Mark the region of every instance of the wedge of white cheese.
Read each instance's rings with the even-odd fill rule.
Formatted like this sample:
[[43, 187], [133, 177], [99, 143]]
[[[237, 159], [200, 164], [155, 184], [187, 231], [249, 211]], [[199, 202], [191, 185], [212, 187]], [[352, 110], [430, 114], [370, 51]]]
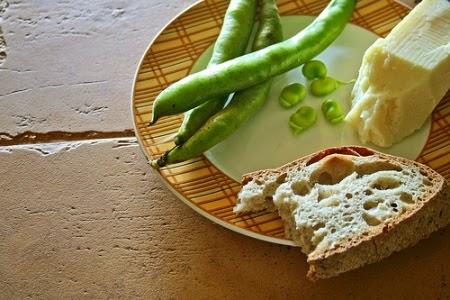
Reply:
[[362, 142], [370, 142], [378, 146], [387, 147], [401, 140], [421, 127], [450, 87], [450, 0], [424, 0], [409, 13], [391, 32], [387, 37], [378, 39], [365, 53], [358, 77], [352, 92], [352, 108], [344, 120], [358, 132]]

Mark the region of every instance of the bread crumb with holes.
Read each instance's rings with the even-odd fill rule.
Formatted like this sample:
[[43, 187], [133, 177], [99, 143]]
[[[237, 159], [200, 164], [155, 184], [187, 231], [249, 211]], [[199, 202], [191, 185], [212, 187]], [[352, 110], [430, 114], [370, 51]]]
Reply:
[[[384, 154], [362, 147], [343, 147], [329, 149], [311, 155], [275, 170], [264, 170], [244, 176], [244, 185], [239, 195], [239, 202], [235, 208], [236, 213], [254, 212], [264, 210], [277, 210], [284, 223], [286, 235], [296, 243], [308, 257], [311, 268], [308, 276], [313, 279], [330, 277], [366, 264], [377, 261], [393, 252], [413, 244], [433, 231], [450, 223], [450, 206], [449, 187], [444, 178], [430, 168], [409, 160]], [[426, 218], [427, 227], [414, 229], [405, 227], [407, 223], [418, 225], [425, 221], [420, 218]], [[389, 231], [397, 231], [401, 227], [403, 236], [399, 236], [393, 239]], [[377, 241], [380, 237], [390, 245], [376, 245]], [[335, 266], [328, 266], [334, 256], [342, 258], [334, 261]], [[347, 254], [356, 252], [356, 257]]]

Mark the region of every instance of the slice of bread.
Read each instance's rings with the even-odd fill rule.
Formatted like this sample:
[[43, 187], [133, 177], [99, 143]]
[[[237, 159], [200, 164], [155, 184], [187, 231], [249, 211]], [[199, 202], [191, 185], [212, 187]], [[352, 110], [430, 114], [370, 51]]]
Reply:
[[308, 258], [310, 267], [307, 277], [312, 280], [331, 277], [339, 274], [380, 260], [427, 237], [434, 231], [450, 223], [450, 186], [443, 177], [429, 167], [407, 159], [387, 155], [364, 147], [351, 146], [328, 149], [315, 153], [273, 170], [264, 170], [245, 175], [243, 179], [243, 187], [239, 195], [239, 202], [235, 208], [235, 212], [240, 213], [277, 209], [285, 225], [286, 235], [299, 245]]

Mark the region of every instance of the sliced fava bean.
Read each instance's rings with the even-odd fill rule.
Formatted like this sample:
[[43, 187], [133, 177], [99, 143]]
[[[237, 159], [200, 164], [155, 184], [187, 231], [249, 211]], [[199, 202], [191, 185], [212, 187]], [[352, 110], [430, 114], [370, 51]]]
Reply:
[[306, 94], [306, 89], [304, 85], [300, 83], [293, 83], [288, 85], [284, 88], [283, 89], [280, 94], [279, 101], [280, 105], [284, 107], [285, 108], [291, 108], [301, 102], [305, 98]]
[[309, 80], [312, 80], [318, 78], [325, 78], [327, 74], [327, 69], [325, 65], [322, 61], [316, 60], [312, 60], [307, 62], [303, 65], [302, 71], [303, 75]]
[[319, 79], [315, 79], [311, 82], [310, 86], [310, 90], [311, 94], [317, 97], [322, 97], [332, 93], [333, 92], [340, 86], [349, 84], [354, 83], [355, 79], [347, 82], [343, 82], [327, 76], [327, 77]]
[[330, 77], [325, 77], [325, 78], [313, 80], [310, 85], [310, 90], [311, 94], [318, 97], [325, 96], [331, 93], [337, 89], [339, 85], [338, 84], [336, 80]]
[[297, 135], [313, 125], [316, 122], [317, 118], [317, 114], [313, 107], [307, 106], [301, 106], [295, 113], [290, 116], [289, 122], [289, 126], [295, 135]]
[[339, 123], [344, 119], [345, 115], [340, 105], [336, 100], [332, 99], [326, 99], [322, 104], [321, 109], [325, 117], [330, 123], [335, 124]]

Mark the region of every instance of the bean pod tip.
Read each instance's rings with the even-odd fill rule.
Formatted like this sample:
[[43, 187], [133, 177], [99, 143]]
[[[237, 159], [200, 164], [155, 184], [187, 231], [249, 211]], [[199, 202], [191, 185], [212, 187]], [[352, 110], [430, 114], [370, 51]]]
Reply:
[[168, 152], [166, 152], [157, 159], [150, 161], [150, 166], [155, 169], [158, 169], [165, 166], [167, 163]]

